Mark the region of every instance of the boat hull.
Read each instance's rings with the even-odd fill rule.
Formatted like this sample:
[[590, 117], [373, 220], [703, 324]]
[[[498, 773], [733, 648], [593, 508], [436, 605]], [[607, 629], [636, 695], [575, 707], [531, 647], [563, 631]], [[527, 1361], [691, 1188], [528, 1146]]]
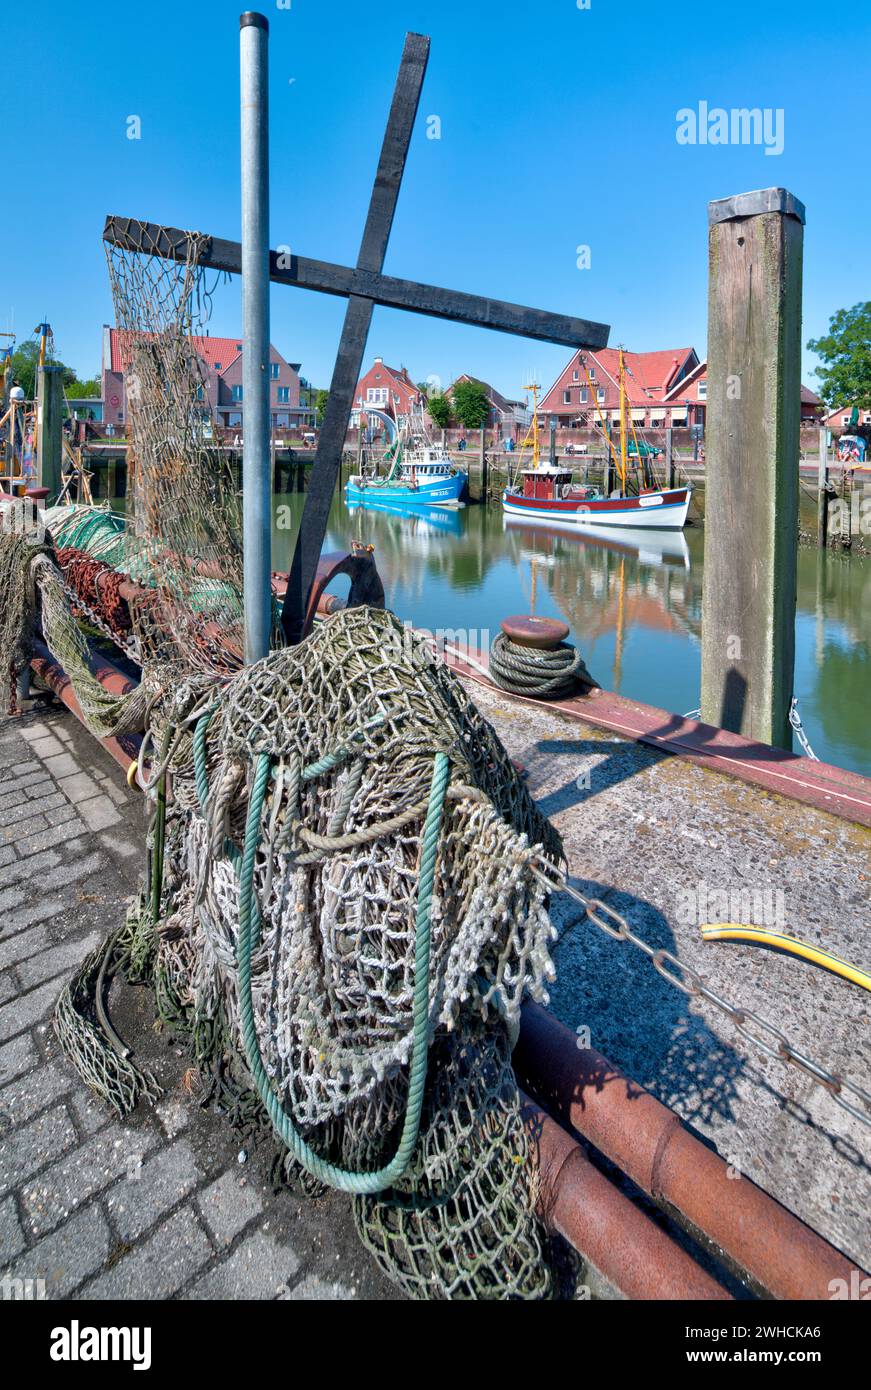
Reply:
[[686, 523], [692, 492], [690, 488], [680, 488], [632, 497], [606, 498], [582, 501], [574, 498], [537, 498], [506, 490], [502, 500], [503, 511], [510, 516], [570, 524], [578, 528], [622, 527], [645, 530], [682, 530]]
[[346, 485], [346, 499], [349, 504], [363, 506], [369, 504], [401, 503], [405, 507], [425, 506], [456, 507], [463, 505], [463, 497], [466, 489], [467, 475], [463, 472], [451, 476], [436, 479], [431, 482], [422, 482], [414, 488], [402, 483], [379, 484], [370, 482], [360, 483], [351, 478]]

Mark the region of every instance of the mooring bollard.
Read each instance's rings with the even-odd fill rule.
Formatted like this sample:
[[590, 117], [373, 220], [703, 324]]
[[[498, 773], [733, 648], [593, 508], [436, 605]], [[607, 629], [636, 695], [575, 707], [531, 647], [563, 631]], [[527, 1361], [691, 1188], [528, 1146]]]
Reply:
[[789, 191], [773, 188], [709, 203], [709, 320], [706, 509], [702, 627], [701, 717], [706, 722], [779, 747], [792, 748], [789, 709], [793, 691], [798, 511], [798, 473], [800, 410], [801, 295], [804, 207]]

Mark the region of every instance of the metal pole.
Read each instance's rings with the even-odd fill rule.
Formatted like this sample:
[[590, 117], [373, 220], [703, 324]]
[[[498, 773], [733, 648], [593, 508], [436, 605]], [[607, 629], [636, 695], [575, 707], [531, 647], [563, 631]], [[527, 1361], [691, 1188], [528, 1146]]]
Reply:
[[243, 512], [245, 643], [245, 662], [252, 663], [267, 655], [270, 645], [272, 608], [271, 583], [271, 517], [272, 483], [269, 398], [270, 290], [268, 133], [268, 19], [255, 12], [245, 12], [240, 18], [241, 98], [242, 280], [243, 327]]

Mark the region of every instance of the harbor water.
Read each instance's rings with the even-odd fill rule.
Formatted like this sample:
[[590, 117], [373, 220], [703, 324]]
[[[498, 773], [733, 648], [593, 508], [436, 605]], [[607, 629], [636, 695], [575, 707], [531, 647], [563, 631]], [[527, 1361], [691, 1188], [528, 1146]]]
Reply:
[[[695, 525], [680, 533], [574, 535], [532, 524], [507, 522], [498, 507], [470, 506], [454, 511], [435, 508], [418, 515], [369, 507], [351, 510], [338, 494], [332, 505], [326, 549], [347, 549], [352, 539], [373, 544], [389, 607], [402, 619], [436, 633], [447, 631], [473, 647], [486, 648], [505, 615], [530, 612], [566, 621], [591, 673], [603, 687], [668, 711], [686, 713], [699, 707], [703, 530]], [[871, 557], [799, 547], [795, 687], [800, 715], [812, 748], [820, 759], [869, 775], [871, 771]], [[274, 500], [273, 569], [287, 569], [305, 497], [300, 494], [279, 494]]]

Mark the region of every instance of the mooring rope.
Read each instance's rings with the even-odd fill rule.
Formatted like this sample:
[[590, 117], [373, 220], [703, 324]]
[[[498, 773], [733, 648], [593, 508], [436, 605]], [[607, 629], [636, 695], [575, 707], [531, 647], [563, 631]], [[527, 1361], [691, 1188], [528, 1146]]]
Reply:
[[493, 642], [490, 653], [489, 673], [496, 684], [510, 693], [549, 698], [566, 698], [575, 693], [581, 683], [592, 684], [592, 679], [587, 671], [580, 651], [567, 642], [551, 650], [542, 650], [515, 643], [503, 633], [499, 633]]

